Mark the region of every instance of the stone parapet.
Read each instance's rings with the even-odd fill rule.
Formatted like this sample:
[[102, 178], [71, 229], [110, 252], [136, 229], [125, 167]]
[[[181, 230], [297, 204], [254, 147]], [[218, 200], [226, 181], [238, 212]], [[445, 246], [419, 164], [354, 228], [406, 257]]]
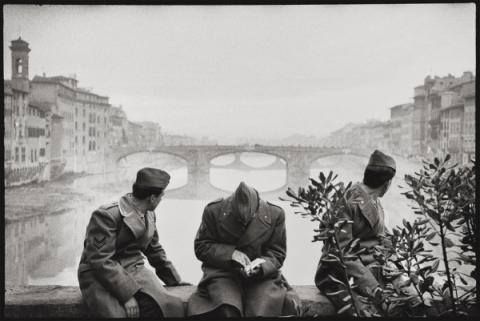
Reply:
[[[88, 317], [87, 310], [82, 300], [79, 288], [74, 286], [24, 286], [20, 287], [6, 287], [5, 298], [4, 317], [9, 318], [83, 318]], [[325, 296], [321, 295], [314, 285], [292, 286], [300, 297], [303, 305], [303, 316], [322, 316], [335, 315], [335, 311], [331, 303]], [[170, 293], [180, 298], [185, 304], [189, 297], [195, 290], [196, 286], [179, 286], [167, 288]]]

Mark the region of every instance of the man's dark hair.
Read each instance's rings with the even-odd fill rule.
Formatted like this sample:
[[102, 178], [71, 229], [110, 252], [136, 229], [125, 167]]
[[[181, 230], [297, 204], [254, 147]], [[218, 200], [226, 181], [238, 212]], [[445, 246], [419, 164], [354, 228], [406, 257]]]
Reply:
[[371, 188], [378, 188], [386, 182], [392, 178], [393, 178], [395, 174], [395, 170], [389, 167], [381, 166], [370, 165], [365, 168], [363, 180], [363, 183], [367, 186]]
[[134, 197], [138, 199], [143, 200], [150, 196], [151, 195], [155, 195], [153, 196], [158, 197], [164, 190], [164, 188], [152, 187], [144, 187], [133, 184], [132, 189], [132, 193]]

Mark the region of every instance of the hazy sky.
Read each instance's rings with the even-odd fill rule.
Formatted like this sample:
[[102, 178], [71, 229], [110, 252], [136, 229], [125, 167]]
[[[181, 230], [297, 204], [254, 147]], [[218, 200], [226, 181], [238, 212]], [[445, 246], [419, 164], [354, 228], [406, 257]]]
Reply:
[[385, 120], [389, 117], [389, 107], [412, 100], [414, 86], [421, 84], [426, 75], [460, 75], [466, 70], [475, 71], [475, 4], [398, 4], [394, 5], [263, 6], [54, 6], [14, 5], [4, 6], [4, 79], [11, 79], [10, 41], [20, 36], [30, 44], [30, 79], [45, 72], [47, 76], [76, 74], [80, 86], [90, 88], [96, 93], [109, 96], [111, 104], [122, 105], [132, 121], [153, 120], [159, 122], [166, 133], [206, 135], [224, 142], [239, 137], [279, 138], [296, 133], [323, 136], [349, 122], [365, 121], [370, 118]]

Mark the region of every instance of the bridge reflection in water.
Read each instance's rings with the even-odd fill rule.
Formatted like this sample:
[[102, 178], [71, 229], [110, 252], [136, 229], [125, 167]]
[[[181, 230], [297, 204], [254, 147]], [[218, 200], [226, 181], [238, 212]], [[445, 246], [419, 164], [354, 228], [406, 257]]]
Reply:
[[[149, 148], [130, 148], [116, 151], [112, 158], [117, 164], [121, 164], [123, 160], [130, 155], [147, 152], [172, 155], [181, 159], [186, 163], [187, 171], [187, 180], [186, 185], [179, 188], [169, 190], [168, 197], [182, 199], [206, 199], [227, 195], [231, 192], [220, 188], [213, 185], [210, 180], [210, 169], [225, 169], [258, 170], [259, 168], [248, 166], [241, 159], [243, 153], [271, 155], [275, 157], [275, 161], [264, 169], [286, 169], [286, 179], [283, 185], [274, 190], [262, 193], [263, 197], [273, 197], [284, 194], [284, 190], [288, 187], [296, 188], [308, 184], [311, 164], [318, 159], [329, 156], [344, 154], [358, 154], [339, 148], [291, 146], [265, 146], [261, 145], [249, 146], [237, 146], [209, 145], [207, 146], [160, 146]], [[234, 159], [231, 164], [219, 165], [211, 162], [216, 158], [233, 153]]]

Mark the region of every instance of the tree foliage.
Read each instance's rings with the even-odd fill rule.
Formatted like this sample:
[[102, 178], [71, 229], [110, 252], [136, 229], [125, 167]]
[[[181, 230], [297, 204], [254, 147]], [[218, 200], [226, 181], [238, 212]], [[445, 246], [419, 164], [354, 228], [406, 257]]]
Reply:
[[[457, 315], [467, 314], [476, 299], [476, 289], [472, 281], [478, 281], [478, 274], [475, 268], [476, 261], [475, 252], [478, 248], [478, 236], [475, 232], [477, 228], [476, 223], [477, 219], [475, 209], [475, 166], [463, 167], [450, 163], [450, 154], [442, 160], [436, 158], [431, 162], [424, 161], [423, 169], [413, 175], [405, 175], [405, 181], [410, 188], [404, 195], [415, 203], [412, 207], [415, 214], [421, 215], [429, 225], [428, 234], [420, 236], [427, 241], [433, 249], [437, 248], [441, 250], [441, 260], [444, 266], [439, 270], [439, 260], [431, 265], [419, 264], [423, 283], [418, 283], [419, 289], [427, 291], [431, 294], [432, 299], [443, 302], [448, 308], [447, 312]], [[433, 282], [433, 273], [444, 279], [443, 284], [437, 285]]]

